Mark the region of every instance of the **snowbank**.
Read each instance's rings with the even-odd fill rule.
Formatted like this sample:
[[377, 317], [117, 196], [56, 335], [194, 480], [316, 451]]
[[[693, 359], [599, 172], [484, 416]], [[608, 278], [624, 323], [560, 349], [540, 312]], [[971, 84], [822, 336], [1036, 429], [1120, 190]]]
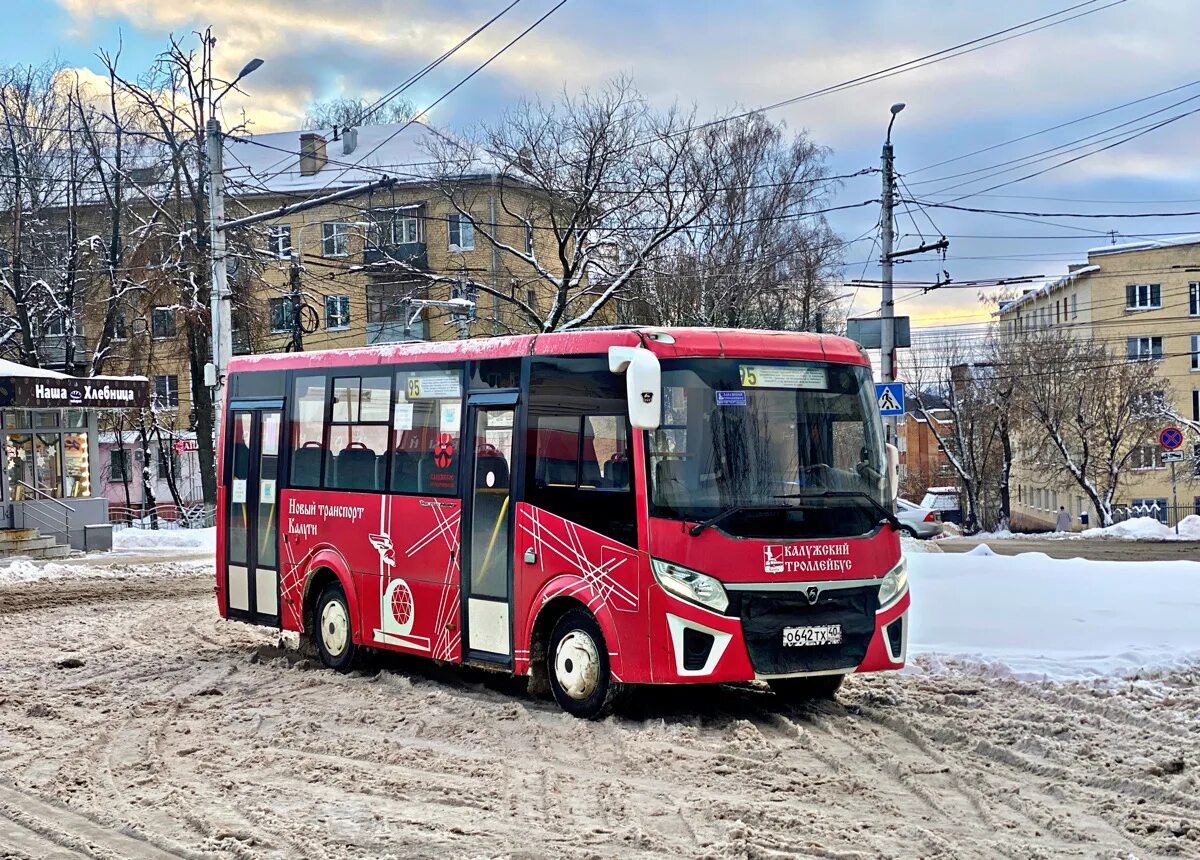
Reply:
[[930, 655], [926, 665], [938, 665], [941, 658], [954, 658], [1024, 679], [1076, 680], [1116, 674], [1127, 675], [1196, 665], [1200, 658], [1200, 562], [1096, 562], [1079, 559], [1054, 560], [1038, 552], [1002, 557], [981, 545], [968, 554], [909, 555], [908, 566], [913, 599], [909, 645], [911, 656]]
[[166, 549], [211, 550], [215, 552], [216, 544], [216, 531], [215, 527], [200, 529], [162, 529], [158, 530], [135, 528], [127, 528], [113, 533], [113, 550], [150, 549]]
[[1190, 515], [1179, 521], [1179, 533], [1152, 517], [1133, 518], [1105, 528], [1096, 528], [1083, 531], [1078, 536], [1085, 538], [1112, 538], [1128, 540], [1200, 540], [1200, 516]]

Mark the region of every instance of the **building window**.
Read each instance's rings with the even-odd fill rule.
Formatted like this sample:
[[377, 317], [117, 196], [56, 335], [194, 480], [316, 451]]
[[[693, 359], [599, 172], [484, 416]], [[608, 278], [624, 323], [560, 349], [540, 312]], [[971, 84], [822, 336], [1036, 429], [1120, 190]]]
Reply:
[[1161, 284], [1128, 284], [1126, 288], [1126, 310], [1154, 309], [1161, 308]]
[[123, 448], [109, 450], [109, 482], [127, 482], [132, 479], [130, 450]]
[[420, 242], [420, 219], [412, 214], [398, 214], [392, 219], [391, 228], [391, 240], [393, 244], [408, 244]]
[[1191, 282], [1189, 285], [1189, 316], [1200, 316], [1200, 282]]
[[1128, 361], [1151, 360], [1161, 360], [1163, 356], [1163, 338], [1159, 336], [1144, 336], [1127, 338], [1127, 357]]
[[1200, 422], [1200, 390], [1196, 389], [1193, 389], [1192, 394], [1192, 420], [1195, 421]]
[[1071, 314], [1071, 319], [1076, 319], [1078, 316], [1078, 311], [1077, 294], [1072, 294], [1070, 298]]
[[178, 377], [174, 374], [154, 376], [155, 396], [155, 406], [162, 407], [177, 407], [179, 403]]
[[129, 337], [128, 312], [124, 307], [117, 306], [114, 310], [112, 317], [112, 324], [113, 328], [112, 339], [115, 341], [124, 341]]
[[1157, 447], [1152, 445], [1144, 445], [1134, 449], [1131, 455], [1130, 462], [1131, 469], [1136, 470], [1150, 470], [1163, 467], [1159, 459], [1159, 451]]
[[324, 222], [322, 226], [322, 254], [327, 257], [334, 257], [347, 256], [349, 251], [348, 241], [350, 229], [350, 224], [342, 222]]
[[158, 339], [171, 338], [176, 335], [175, 314], [173, 308], [165, 307], [155, 307], [152, 312], [151, 329], [153, 338]]
[[1192, 371], [1200, 371], [1200, 335], [1194, 334], [1190, 336], [1190, 367]]
[[454, 213], [448, 217], [449, 251], [464, 251], [473, 250], [475, 246], [475, 230], [473, 222], [469, 216], [459, 213]]
[[271, 253], [275, 256], [282, 259], [290, 258], [292, 251], [292, 233], [290, 225], [275, 225], [269, 228], [269, 245]]
[[1132, 416], [1142, 418], [1162, 415], [1167, 410], [1165, 391], [1157, 390], [1133, 394], [1130, 399], [1130, 411]]
[[294, 328], [294, 307], [291, 298], [271, 298], [269, 302], [270, 329], [272, 333], [292, 332]]
[[527, 222], [524, 229], [525, 237], [525, 253], [528, 255], [533, 255], [534, 249], [534, 230], [533, 225]]
[[330, 330], [345, 329], [350, 326], [350, 313], [349, 296], [345, 295], [325, 296], [326, 329]]
[[1054, 305], [1055, 317], [1055, 324], [1057, 325], [1061, 323], [1061, 307], [1058, 301], [1056, 300]]

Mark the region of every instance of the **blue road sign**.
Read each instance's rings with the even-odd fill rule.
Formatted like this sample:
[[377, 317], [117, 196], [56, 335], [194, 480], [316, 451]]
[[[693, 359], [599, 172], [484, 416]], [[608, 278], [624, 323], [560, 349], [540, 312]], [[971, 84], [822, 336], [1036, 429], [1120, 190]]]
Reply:
[[891, 383], [877, 383], [875, 388], [881, 416], [899, 416], [905, 414], [903, 382], [893, 382]]
[[1181, 429], [1170, 426], [1165, 428], [1161, 431], [1159, 439], [1161, 447], [1168, 451], [1173, 451], [1179, 448], [1183, 445], [1183, 435]]

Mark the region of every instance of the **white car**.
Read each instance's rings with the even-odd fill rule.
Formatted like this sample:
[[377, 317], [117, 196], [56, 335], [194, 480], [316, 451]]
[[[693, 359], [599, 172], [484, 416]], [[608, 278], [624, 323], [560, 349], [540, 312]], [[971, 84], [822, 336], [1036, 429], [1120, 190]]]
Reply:
[[913, 537], [924, 539], [940, 536], [943, 532], [941, 519], [936, 511], [917, 505], [899, 497], [896, 501], [896, 515], [901, 523], [903, 532]]

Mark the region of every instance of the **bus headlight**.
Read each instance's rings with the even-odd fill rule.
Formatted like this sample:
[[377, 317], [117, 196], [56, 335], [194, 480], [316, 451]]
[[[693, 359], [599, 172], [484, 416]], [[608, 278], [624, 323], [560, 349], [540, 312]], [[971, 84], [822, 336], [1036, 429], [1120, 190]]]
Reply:
[[904, 594], [908, 586], [906, 560], [902, 559], [882, 580], [879, 589], [879, 607], [877, 611], [882, 611], [890, 607]]
[[720, 581], [708, 575], [660, 559], [651, 559], [652, 570], [657, 581], [662, 587], [675, 595], [722, 613], [726, 610], [729, 604], [727, 595]]

